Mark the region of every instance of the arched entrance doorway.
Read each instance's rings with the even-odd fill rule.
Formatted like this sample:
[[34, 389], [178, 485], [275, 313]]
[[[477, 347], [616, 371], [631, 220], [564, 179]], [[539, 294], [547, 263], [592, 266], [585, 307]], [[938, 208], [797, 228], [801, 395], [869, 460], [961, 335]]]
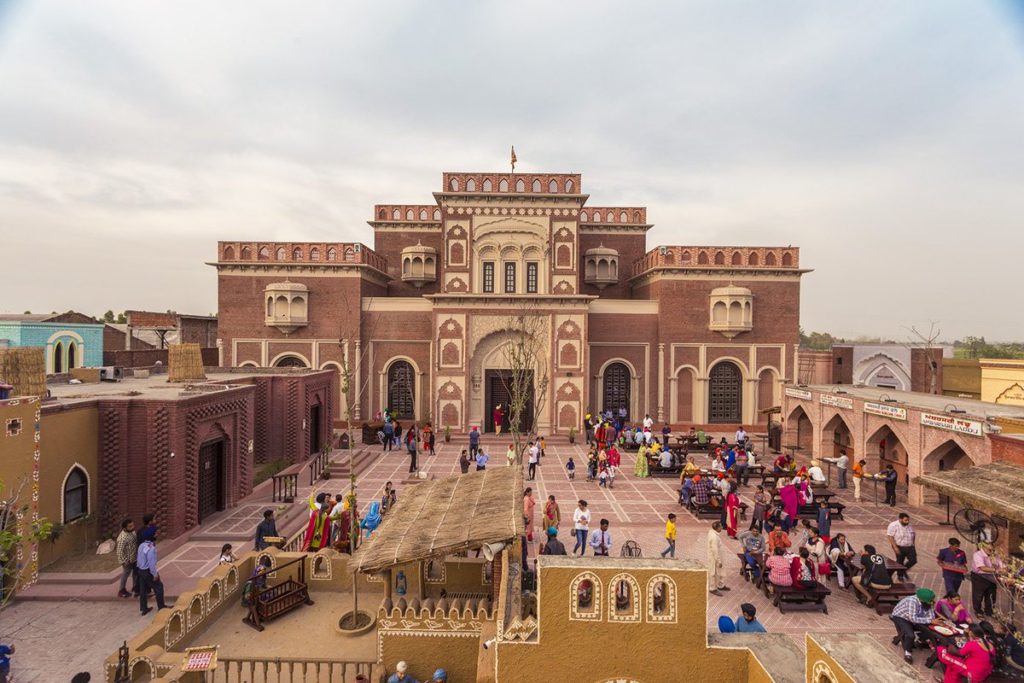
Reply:
[[734, 362], [724, 361], [717, 364], [711, 369], [709, 379], [709, 423], [740, 423], [742, 419], [742, 374], [739, 368]]
[[626, 420], [630, 419], [630, 406], [632, 377], [629, 367], [623, 362], [614, 362], [606, 366], [602, 378], [602, 410], [610, 410], [617, 416], [622, 408], [626, 410]]
[[307, 367], [307, 363], [300, 357], [292, 355], [286, 355], [281, 357], [275, 362], [274, 367], [281, 368], [303, 368]]
[[845, 451], [846, 455], [851, 459], [851, 466], [856, 461], [853, 446], [852, 432], [841, 415], [835, 414], [822, 428], [821, 436], [820, 455], [827, 457], [838, 457], [841, 451]]
[[[928, 474], [943, 471], [965, 469], [972, 467], [974, 463], [961, 446], [954, 440], [950, 439], [939, 446], [926, 455], [922, 463], [922, 474]], [[946, 497], [937, 493], [926, 487], [923, 487], [923, 502], [928, 503], [946, 504]]]
[[393, 416], [399, 419], [415, 419], [415, 375], [411, 364], [404, 360], [397, 360], [390, 365], [387, 372], [387, 388], [386, 392], [387, 400], [387, 406]]
[[788, 448], [796, 445], [804, 455], [810, 457], [813, 452], [813, 437], [814, 427], [808, 415], [801, 406], [797, 406], [790, 414], [785, 423], [783, 441], [783, 447]]
[[865, 453], [861, 456], [868, 460], [868, 468], [872, 468], [872, 458], [878, 458], [878, 471], [884, 470], [887, 464], [892, 464], [899, 475], [898, 480], [900, 486], [905, 491], [908, 484], [907, 475], [908, 451], [896, 433], [887, 425], [883, 425], [875, 431], [873, 435], [865, 442]]

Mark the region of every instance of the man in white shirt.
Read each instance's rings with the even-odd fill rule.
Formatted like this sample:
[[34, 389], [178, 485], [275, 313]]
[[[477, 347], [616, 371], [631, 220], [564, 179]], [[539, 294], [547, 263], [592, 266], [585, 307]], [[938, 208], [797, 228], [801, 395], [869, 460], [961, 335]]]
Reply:
[[742, 445], [746, 442], [747, 438], [747, 434], [741, 425], [736, 431], [735, 436], [736, 444]]
[[723, 566], [720, 534], [722, 527], [721, 522], [715, 521], [708, 532], [707, 537], [707, 564], [709, 592], [715, 595], [721, 595], [720, 591], [729, 589], [722, 580], [722, 570]]
[[612, 541], [610, 533], [608, 532], [609, 522], [607, 519], [600, 519], [600, 529], [594, 531], [591, 536], [590, 544], [594, 551], [594, 555], [598, 557], [607, 557], [612, 546]]
[[900, 513], [897, 520], [889, 524], [887, 531], [887, 536], [894, 553], [896, 562], [904, 566], [904, 569], [898, 572], [903, 580], [907, 580], [907, 572], [917, 563], [916, 546], [916, 531], [910, 523], [910, 516], [906, 513]]
[[654, 421], [648, 413], [644, 419], [642, 424], [646, 430], [652, 430]]
[[536, 468], [539, 462], [540, 455], [540, 449], [535, 443], [531, 441], [528, 448], [528, 480], [535, 480]]
[[816, 460], [811, 460], [811, 465], [808, 469], [808, 475], [814, 483], [823, 483], [827, 481], [826, 477], [818, 461]]

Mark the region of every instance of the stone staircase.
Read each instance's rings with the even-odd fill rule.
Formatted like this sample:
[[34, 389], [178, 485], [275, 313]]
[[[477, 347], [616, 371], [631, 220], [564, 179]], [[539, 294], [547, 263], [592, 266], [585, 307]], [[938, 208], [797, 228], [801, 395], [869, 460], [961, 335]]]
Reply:
[[357, 478], [374, 463], [381, 452], [379, 448], [367, 447], [355, 452], [354, 456], [350, 457], [349, 451], [341, 451], [331, 462], [328, 469], [331, 480], [349, 480], [353, 467]]

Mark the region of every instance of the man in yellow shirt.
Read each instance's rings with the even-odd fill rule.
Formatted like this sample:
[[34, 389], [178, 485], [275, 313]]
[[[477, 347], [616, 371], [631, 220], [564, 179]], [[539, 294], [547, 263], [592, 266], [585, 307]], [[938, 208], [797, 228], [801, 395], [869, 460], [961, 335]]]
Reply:
[[675, 559], [675, 550], [677, 533], [676, 524], [676, 515], [673, 513], [669, 513], [666, 525], [665, 537], [668, 545], [666, 549], [660, 554], [663, 559], [668, 555], [673, 559]]

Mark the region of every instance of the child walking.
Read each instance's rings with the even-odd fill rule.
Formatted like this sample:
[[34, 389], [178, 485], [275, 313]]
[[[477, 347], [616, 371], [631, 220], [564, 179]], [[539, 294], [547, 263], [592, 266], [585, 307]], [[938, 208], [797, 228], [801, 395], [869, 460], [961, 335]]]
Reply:
[[667, 542], [667, 546], [660, 556], [664, 559], [667, 555], [675, 560], [676, 540], [677, 535], [676, 522], [676, 514], [670, 513], [667, 518], [665, 534], [665, 538]]
[[569, 480], [574, 480], [575, 476], [575, 464], [573, 460], [572, 456], [569, 456], [565, 468], [566, 466], [567, 475]]

